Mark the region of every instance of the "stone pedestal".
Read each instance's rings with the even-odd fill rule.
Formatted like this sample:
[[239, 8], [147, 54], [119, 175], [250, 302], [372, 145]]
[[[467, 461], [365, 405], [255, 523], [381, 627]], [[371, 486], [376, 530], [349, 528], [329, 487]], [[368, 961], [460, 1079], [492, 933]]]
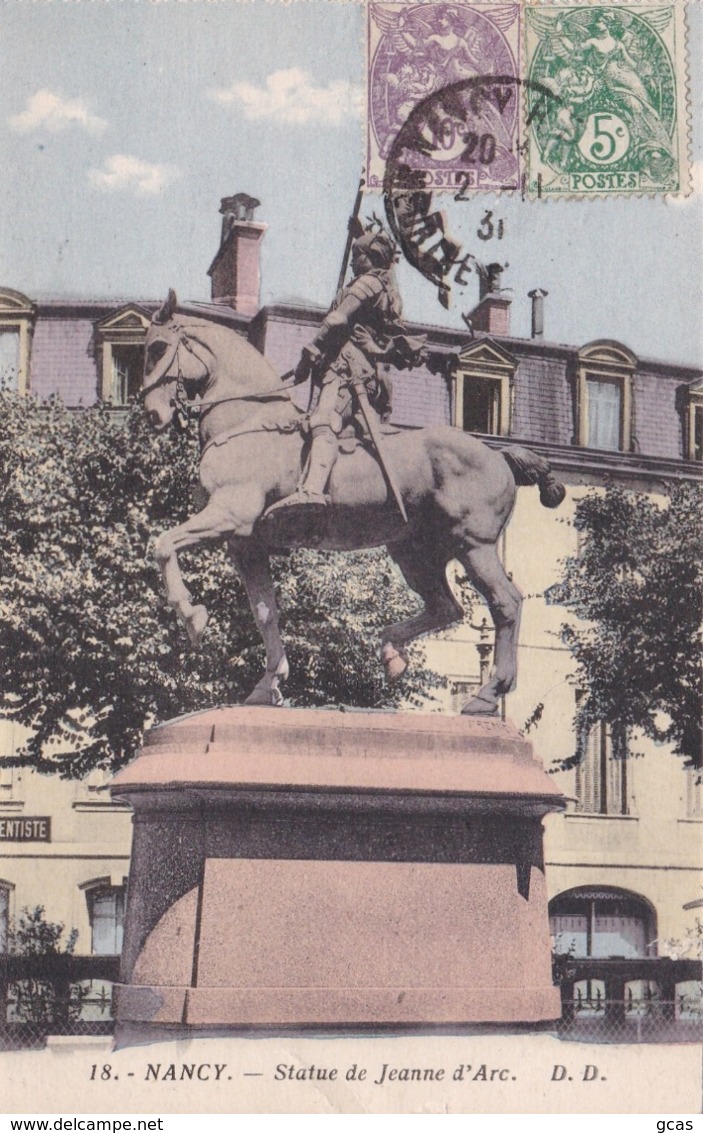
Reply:
[[560, 1015], [559, 991], [552, 986], [541, 823], [544, 813], [561, 808], [564, 800], [515, 728], [498, 720], [403, 713], [232, 707], [208, 711], [163, 725], [149, 732], [142, 754], [113, 780], [112, 793], [133, 805], [135, 826], [117, 1024], [213, 1029], [538, 1022]]

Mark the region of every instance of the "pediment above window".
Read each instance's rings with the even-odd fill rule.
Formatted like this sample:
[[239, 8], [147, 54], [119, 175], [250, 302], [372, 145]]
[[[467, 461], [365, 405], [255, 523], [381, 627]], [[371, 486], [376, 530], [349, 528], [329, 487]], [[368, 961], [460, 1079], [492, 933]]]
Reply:
[[686, 398], [690, 401], [694, 401], [699, 404], [703, 401], [703, 378], [699, 378], [688, 385], [685, 389]]
[[461, 369], [466, 368], [494, 368], [502, 370], [508, 369], [514, 371], [517, 365], [516, 359], [501, 346], [491, 340], [479, 340], [465, 347], [457, 357], [457, 367]]
[[579, 362], [590, 366], [634, 370], [637, 365], [637, 357], [627, 348], [614, 340], [601, 340], [584, 345], [579, 351], [578, 356]]
[[113, 332], [127, 331], [132, 332], [142, 332], [146, 333], [151, 321], [150, 315], [137, 305], [130, 304], [106, 316], [96, 324], [96, 329], [104, 335]]
[[678, 397], [683, 414], [683, 429], [684, 453], [687, 458], [698, 461], [703, 460], [703, 378], [699, 378], [679, 390]]
[[0, 316], [6, 315], [10, 315], [15, 318], [20, 317], [28, 317], [33, 316], [36, 312], [36, 307], [28, 297], [17, 291], [7, 288], [0, 288]]

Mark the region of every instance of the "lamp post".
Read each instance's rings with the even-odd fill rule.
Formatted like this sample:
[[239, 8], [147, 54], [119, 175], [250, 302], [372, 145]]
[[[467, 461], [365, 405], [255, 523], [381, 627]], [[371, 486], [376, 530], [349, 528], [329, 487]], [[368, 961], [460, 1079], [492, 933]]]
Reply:
[[490, 664], [490, 659], [493, 647], [490, 630], [485, 616], [479, 625], [470, 624], [470, 628], [479, 633], [479, 640], [476, 644], [476, 648], [479, 655], [480, 671], [480, 682], [481, 686], [485, 683], [487, 678]]

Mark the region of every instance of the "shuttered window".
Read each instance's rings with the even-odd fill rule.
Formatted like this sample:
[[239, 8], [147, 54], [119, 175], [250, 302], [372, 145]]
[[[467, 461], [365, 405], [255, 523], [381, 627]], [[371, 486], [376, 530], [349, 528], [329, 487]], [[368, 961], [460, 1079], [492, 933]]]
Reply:
[[626, 757], [616, 757], [613, 753], [611, 728], [605, 722], [599, 722], [590, 730], [581, 761], [576, 768], [575, 794], [577, 799], [576, 808], [578, 812], [607, 815], [626, 815], [630, 813], [628, 793], [628, 762]]

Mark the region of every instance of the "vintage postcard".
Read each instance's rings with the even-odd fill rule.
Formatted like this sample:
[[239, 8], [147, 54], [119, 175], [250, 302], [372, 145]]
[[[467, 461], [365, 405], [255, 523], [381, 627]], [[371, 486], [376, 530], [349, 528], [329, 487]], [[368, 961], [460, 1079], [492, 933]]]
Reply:
[[703, 73], [703, 7], [693, 0], [549, 3], [447, 0], [60, 3], [0, 0], [0, 474], [0, 700], [0, 1110], [11, 1114], [340, 1113], [700, 1113], [702, 1093], [701, 481], [703, 469]]

